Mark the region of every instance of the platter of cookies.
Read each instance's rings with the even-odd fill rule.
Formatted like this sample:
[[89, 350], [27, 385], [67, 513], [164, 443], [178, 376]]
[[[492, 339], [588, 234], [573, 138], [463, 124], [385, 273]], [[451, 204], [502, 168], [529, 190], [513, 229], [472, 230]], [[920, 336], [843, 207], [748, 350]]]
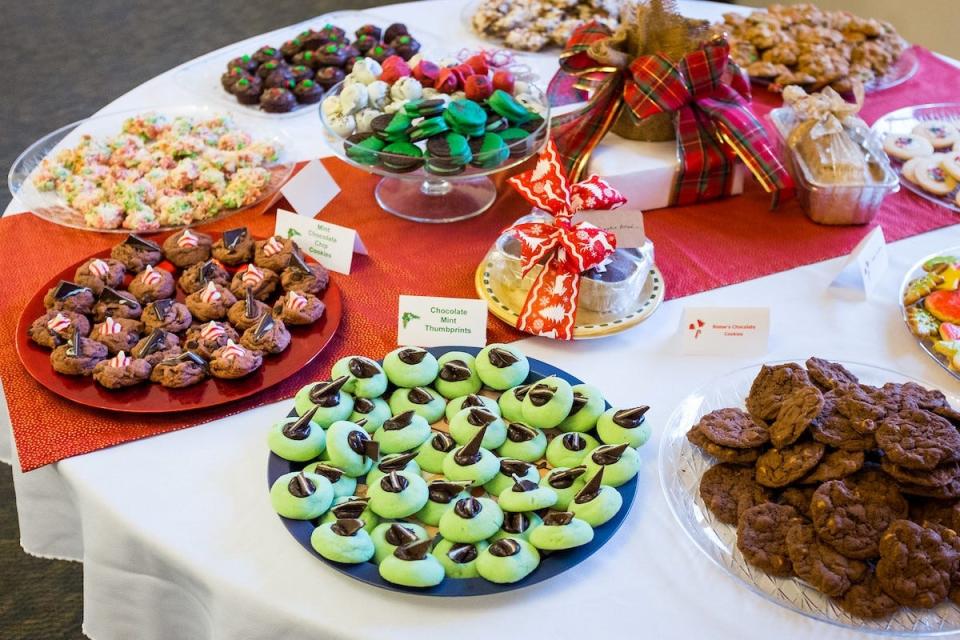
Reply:
[[940, 103], [908, 107], [888, 113], [877, 120], [871, 128], [882, 138], [884, 148], [899, 173], [902, 185], [924, 199], [960, 213], [960, 117], [960, 103]]
[[960, 246], [925, 257], [908, 271], [902, 284], [900, 301], [904, 322], [923, 350], [940, 365], [955, 377], [960, 378]]
[[342, 317], [341, 293], [325, 268], [302, 255], [291, 240], [278, 236], [256, 240], [244, 226], [223, 232], [218, 238], [189, 228], [155, 241], [135, 235], [56, 274], [26, 305], [18, 323], [16, 346], [21, 362], [32, 377], [55, 394], [84, 406], [133, 413], [168, 413], [217, 406], [250, 396], [295, 374], [319, 354], [334, 335]]
[[625, 4], [624, 0], [572, 0], [561, 3], [544, 0], [473, 0], [464, 6], [461, 16], [466, 29], [483, 39], [498, 43], [509, 49], [524, 51], [535, 51], [563, 47], [576, 28], [586, 21], [595, 20], [615, 30], [618, 24], [621, 7]]
[[668, 503], [685, 532], [710, 560], [749, 589], [775, 603], [812, 618], [860, 631], [929, 635], [960, 631], [960, 539], [955, 532], [960, 524], [960, 414], [954, 409], [960, 400], [893, 371], [862, 364], [832, 362], [814, 357], [802, 364], [783, 362], [738, 369], [688, 395], [669, 419], [660, 448], [660, 478]]
[[634, 498], [641, 461], [637, 450], [651, 436], [645, 406], [612, 409], [598, 389], [546, 363], [528, 358], [514, 345], [493, 344], [486, 347], [398, 348], [379, 360], [363, 356], [346, 356], [333, 365], [328, 379], [304, 386], [297, 394], [290, 415], [271, 426], [266, 439], [271, 451], [267, 468], [271, 502], [287, 529], [310, 554], [337, 570], [376, 587], [431, 596], [469, 596], [497, 593], [535, 584], [574, 567], [601, 548], [619, 529]]

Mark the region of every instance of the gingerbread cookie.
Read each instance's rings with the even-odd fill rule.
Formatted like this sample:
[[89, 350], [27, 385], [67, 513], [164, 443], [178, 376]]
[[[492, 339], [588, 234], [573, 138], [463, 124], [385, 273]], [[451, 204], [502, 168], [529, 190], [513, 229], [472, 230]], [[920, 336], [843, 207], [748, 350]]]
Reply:
[[787, 533], [795, 524], [802, 524], [803, 519], [793, 507], [768, 502], [745, 510], [739, 518], [737, 529], [737, 546], [748, 563], [774, 576], [788, 576], [792, 574], [793, 567], [788, 553], [786, 539]]
[[824, 454], [825, 448], [823, 444], [816, 442], [804, 442], [781, 449], [770, 449], [762, 454], [758, 459], [756, 465], [756, 481], [763, 486], [774, 488], [783, 487], [800, 479], [817, 466]]
[[787, 531], [786, 542], [788, 554], [796, 575], [828, 596], [835, 597], [841, 596], [854, 584], [861, 581], [867, 574], [868, 566], [865, 562], [845, 557], [819, 541], [813, 526], [808, 524], [796, 524]]
[[769, 501], [771, 496], [770, 491], [755, 482], [753, 470], [747, 467], [725, 464], [717, 464], [706, 471], [701, 478], [699, 488], [700, 495], [708, 509], [722, 522], [729, 524], [736, 524], [740, 514], [749, 508]]
[[746, 401], [746, 407], [750, 414], [760, 420], [771, 421], [777, 418], [783, 399], [797, 388], [811, 385], [810, 380], [805, 369], [794, 363], [772, 366], [764, 365], [752, 385]]
[[771, 444], [777, 448], [782, 448], [795, 442], [806, 432], [811, 422], [820, 415], [824, 405], [823, 395], [815, 386], [804, 386], [795, 390], [784, 398], [776, 420], [771, 426], [769, 431]]

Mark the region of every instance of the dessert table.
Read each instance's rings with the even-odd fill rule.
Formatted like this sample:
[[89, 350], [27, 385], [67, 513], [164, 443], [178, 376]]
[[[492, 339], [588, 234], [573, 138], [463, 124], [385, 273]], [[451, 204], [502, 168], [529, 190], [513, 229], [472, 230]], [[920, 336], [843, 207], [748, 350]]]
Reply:
[[[660, 488], [657, 471], [658, 430], [682, 398], [694, 388], [727, 372], [759, 361], [756, 357], [699, 357], [680, 353], [680, 315], [687, 306], [765, 306], [771, 309], [771, 340], [765, 360], [805, 359], [811, 355], [883, 366], [929, 381], [935, 387], [956, 389], [956, 381], [922, 353], [901, 321], [897, 302], [902, 276], [918, 259], [941, 248], [960, 245], [960, 226], [953, 226], [890, 244], [890, 265], [867, 300], [828, 288], [845, 260], [841, 257], [667, 302], [653, 317], [635, 329], [602, 340], [565, 343], [530, 337], [520, 345], [529, 356], [547, 361], [603, 388], [611, 404], [649, 403], [653, 439], [639, 451], [643, 461], [637, 497], [619, 533], [597, 554], [563, 576], [508, 594], [456, 601], [382, 591], [340, 575], [308, 555], [288, 534], [270, 506], [266, 482], [266, 427], [289, 411], [290, 402], [280, 402], [208, 424], [67, 459], [27, 473], [19, 472], [4, 403], [0, 428], [0, 458], [13, 466], [23, 549], [30, 554], [84, 562], [84, 633], [96, 640], [120, 638], [349, 638], [392, 639], [422, 637], [486, 638], [492, 633], [537, 637], [616, 636], [632, 632], [655, 638], [724, 637], [758, 638], [854, 638], [857, 634], [803, 618], [753, 595], [705, 559], [675, 523]], [[461, 22], [462, 1], [434, 1], [382, 7], [372, 13], [440, 33], [453, 49], [481, 44]], [[170, 71], [148, 81], [106, 107], [121, 110], [196, 101]], [[327, 155], [316, 118], [286, 120], [300, 146], [293, 155], [305, 158]], [[715, 19], [732, 7], [707, 2], [680, 2], [687, 15]], [[530, 56], [544, 78], [555, 68], [555, 55]], [[255, 46], [270, 35], [259, 35], [244, 43]], [[22, 210], [15, 200], [7, 212]]]

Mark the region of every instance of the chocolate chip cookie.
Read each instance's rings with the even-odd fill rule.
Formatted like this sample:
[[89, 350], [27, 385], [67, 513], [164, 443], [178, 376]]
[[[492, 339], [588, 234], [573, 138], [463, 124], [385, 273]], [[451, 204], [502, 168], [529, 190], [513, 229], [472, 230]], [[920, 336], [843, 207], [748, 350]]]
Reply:
[[777, 448], [782, 448], [795, 442], [806, 432], [810, 424], [822, 411], [824, 404], [823, 394], [814, 386], [804, 386], [795, 390], [785, 397], [775, 421], [770, 427], [769, 432], [771, 444]]
[[783, 490], [780, 494], [777, 501], [778, 503], [791, 506], [807, 519], [811, 518], [811, 503], [816, 487], [811, 486], [805, 487], [789, 487]]
[[820, 414], [811, 423], [809, 428], [814, 440], [841, 449], [851, 451], [862, 451], [875, 448], [876, 444], [872, 432], [860, 432], [851, 421], [837, 410], [838, 395], [835, 389], [824, 394], [824, 406]]
[[900, 604], [908, 607], [931, 608], [946, 598], [950, 589], [951, 577], [956, 570], [960, 557], [951, 545], [947, 544], [935, 530], [901, 519], [893, 522], [883, 535], [879, 546], [880, 558], [876, 567], [876, 575], [882, 589]]
[[845, 611], [857, 617], [873, 620], [887, 618], [894, 614], [899, 608], [899, 604], [883, 591], [873, 571], [869, 570], [867, 577], [861, 583], [852, 585], [848, 591], [840, 598], [834, 601]]
[[856, 384], [859, 382], [858, 378], [841, 364], [835, 363], [816, 357], [810, 357], [805, 364], [811, 381], [823, 390], [829, 390], [834, 388], [839, 384]]
[[929, 487], [942, 487], [960, 478], [960, 465], [956, 463], [948, 463], [930, 470], [914, 470], [894, 464], [885, 458], [881, 462], [881, 469], [900, 483]]
[[753, 464], [759, 457], [762, 451], [758, 448], [750, 449], [737, 449], [718, 445], [706, 438], [699, 429], [698, 425], [694, 425], [686, 434], [688, 440], [707, 454], [722, 462], [737, 464]]
[[793, 568], [787, 549], [786, 538], [788, 530], [796, 524], [802, 524], [803, 520], [796, 510], [789, 506], [772, 503], [765, 503], [748, 509], [739, 516], [737, 531], [737, 546], [748, 563], [772, 575], [779, 576], [788, 576], [792, 574]]
[[810, 386], [811, 382], [805, 369], [799, 365], [794, 363], [772, 366], [764, 365], [752, 384], [749, 394], [746, 400], [746, 407], [750, 414], [760, 420], [771, 421], [776, 419], [784, 398], [799, 387]]
[[865, 460], [865, 455], [863, 451], [851, 451], [837, 450], [826, 453], [817, 466], [806, 476], [801, 481], [807, 484], [819, 484], [827, 481], [840, 479], [854, 474], [863, 467]]
[[845, 557], [819, 541], [813, 526], [808, 524], [796, 524], [788, 530], [786, 540], [788, 554], [796, 575], [827, 595], [833, 597], [841, 596], [855, 583], [859, 582], [866, 576], [868, 568], [865, 562]]
[[871, 470], [843, 479], [823, 483], [815, 492], [811, 504], [811, 514], [817, 533], [821, 540], [845, 556], [857, 559], [867, 559], [877, 555], [880, 538], [892, 521], [906, 517], [908, 505], [894, 482], [881, 472]]
[[771, 493], [755, 482], [752, 468], [727, 464], [717, 464], [706, 471], [701, 478], [699, 488], [700, 495], [708, 509], [722, 522], [728, 524], [736, 524], [740, 514], [749, 508], [769, 501]]
[[756, 481], [761, 485], [774, 488], [783, 487], [796, 481], [803, 477], [815, 467], [824, 455], [825, 449], [823, 443], [813, 442], [804, 442], [781, 449], [769, 449], [758, 458], [756, 465]]
[[916, 499], [911, 501], [909, 511], [909, 519], [921, 525], [938, 524], [960, 532], [960, 502], [929, 499]]
[[716, 444], [727, 447], [741, 449], [754, 448], [766, 444], [770, 436], [766, 424], [755, 419], [745, 412], [734, 408], [726, 408], [710, 412], [703, 417], [698, 424], [699, 430], [707, 439]]
[[911, 469], [932, 469], [943, 463], [960, 460], [960, 432], [947, 420], [930, 412], [920, 409], [908, 409], [884, 419], [877, 430], [876, 437], [878, 445], [890, 462]]

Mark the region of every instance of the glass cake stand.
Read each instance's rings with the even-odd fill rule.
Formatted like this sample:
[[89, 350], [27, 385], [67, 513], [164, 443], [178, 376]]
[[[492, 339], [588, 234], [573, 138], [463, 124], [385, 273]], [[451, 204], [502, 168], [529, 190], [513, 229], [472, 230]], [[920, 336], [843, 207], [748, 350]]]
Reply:
[[[537, 113], [544, 119], [539, 127], [523, 139], [507, 145], [510, 155], [504, 162], [494, 167], [482, 168], [467, 165], [461, 173], [454, 175], [438, 175], [431, 173], [422, 165], [403, 174], [387, 169], [383, 164], [393, 159], [407, 159], [393, 154], [371, 151], [367, 153], [376, 164], [365, 164], [354, 161], [345, 151], [352, 144], [333, 129], [323, 109], [319, 109], [320, 118], [325, 130], [326, 142], [337, 157], [347, 163], [368, 172], [383, 176], [375, 190], [375, 196], [380, 207], [392, 214], [411, 221], [426, 223], [449, 223], [469, 219], [482, 213], [492, 205], [497, 195], [496, 186], [488, 176], [517, 166], [539, 152], [548, 138], [550, 114], [548, 103], [543, 93], [531, 87], [530, 92], [542, 110]], [[341, 83], [331, 88], [327, 95], [338, 95], [343, 87]]]

